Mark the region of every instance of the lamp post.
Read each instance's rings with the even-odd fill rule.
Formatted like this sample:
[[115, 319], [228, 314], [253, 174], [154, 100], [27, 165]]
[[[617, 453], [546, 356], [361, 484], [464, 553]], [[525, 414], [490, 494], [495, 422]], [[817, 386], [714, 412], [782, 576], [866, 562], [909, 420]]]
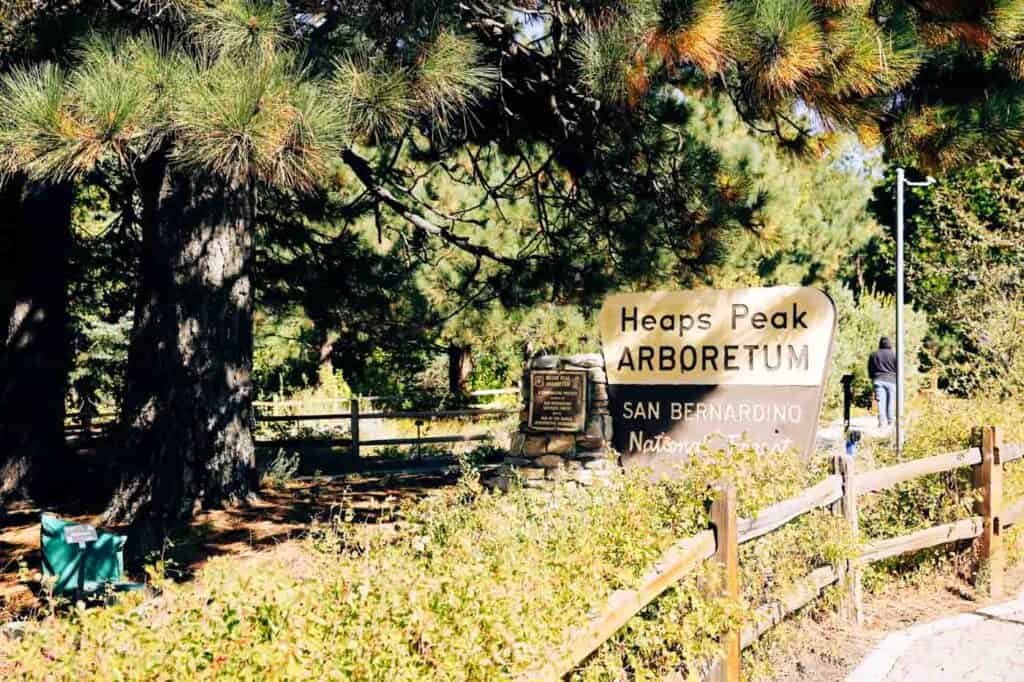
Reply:
[[904, 281], [904, 186], [919, 187], [929, 186], [937, 182], [929, 175], [924, 182], [907, 181], [904, 168], [898, 168], [896, 188], [897, 198], [897, 214], [896, 239], [897, 243], [896, 266], [896, 339], [897, 371], [896, 421], [895, 430], [897, 453], [902, 455], [903, 439], [904, 435], [902, 424], [905, 396], [904, 325], [904, 302], [905, 298]]

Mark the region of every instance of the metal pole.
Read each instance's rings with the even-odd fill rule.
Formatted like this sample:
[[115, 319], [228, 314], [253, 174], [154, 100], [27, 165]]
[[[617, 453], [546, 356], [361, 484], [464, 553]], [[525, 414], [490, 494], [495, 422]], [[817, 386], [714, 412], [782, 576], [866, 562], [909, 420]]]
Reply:
[[903, 441], [902, 424], [904, 404], [904, 323], [903, 319], [904, 299], [904, 197], [905, 172], [903, 168], [897, 168], [897, 220], [896, 239], [897, 243], [896, 266], [896, 338], [897, 372], [896, 419], [895, 430], [897, 454], [902, 454]]

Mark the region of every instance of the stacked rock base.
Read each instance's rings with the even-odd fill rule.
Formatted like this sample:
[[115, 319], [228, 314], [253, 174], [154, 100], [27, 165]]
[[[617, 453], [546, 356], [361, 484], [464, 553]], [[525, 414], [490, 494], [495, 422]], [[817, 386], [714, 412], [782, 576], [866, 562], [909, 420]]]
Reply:
[[[518, 485], [527, 488], [550, 490], [560, 486], [586, 486], [607, 480], [619, 470], [618, 457], [611, 447], [612, 425], [608, 409], [607, 377], [604, 368], [604, 361], [600, 353], [569, 356], [541, 356], [532, 360], [523, 377], [523, 405], [518, 432], [512, 439], [510, 453], [487, 484], [502, 490]], [[529, 426], [531, 370], [570, 370], [586, 372], [588, 386], [585, 427], [581, 433], [571, 433], [533, 430]]]

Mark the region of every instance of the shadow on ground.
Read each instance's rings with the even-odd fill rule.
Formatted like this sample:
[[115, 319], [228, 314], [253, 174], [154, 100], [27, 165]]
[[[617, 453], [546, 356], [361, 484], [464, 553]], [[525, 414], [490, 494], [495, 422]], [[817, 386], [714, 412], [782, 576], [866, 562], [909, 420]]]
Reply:
[[[178, 536], [171, 539], [161, 555], [152, 555], [149, 560], [163, 559], [169, 576], [179, 580], [189, 580], [206, 560], [215, 556], [240, 554], [269, 547], [303, 535], [314, 519], [326, 521], [334, 514], [344, 514], [346, 522], [387, 529], [393, 524], [394, 513], [403, 502], [417, 499], [455, 483], [460, 471], [451, 458], [433, 458], [429, 461], [377, 461], [367, 458], [362, 461], [339, 463], [342, 471], [324, 475], [323, 466], [315, 466], [320, 475], [288, 481], [276, 486], [264, 486], [257, 500], [245, 507], [203, 512]], [[29, 617], [41, 606], [40, 591], [39, 516], [45, 512], [82, 523], [98, 525], [103, 506], [92, 503], [71, 502], [45, 509], [27, 504], [15, 505], [0, 514], [0, 622], [15, 618]], [[131, 580], [145, 580], [144, 566], [127, 567]]]

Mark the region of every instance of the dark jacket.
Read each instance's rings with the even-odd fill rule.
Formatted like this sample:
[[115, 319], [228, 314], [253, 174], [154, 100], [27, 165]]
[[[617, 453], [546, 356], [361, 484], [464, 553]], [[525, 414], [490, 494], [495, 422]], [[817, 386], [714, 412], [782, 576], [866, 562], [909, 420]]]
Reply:
[[897, 360], [895, 352], [890, 348], [881, 348], [869, 355], [868, 366], [868, 372], [869, 378], [873, 381], [879, 381], [891, 383], [896, 383], [897, 379]]

